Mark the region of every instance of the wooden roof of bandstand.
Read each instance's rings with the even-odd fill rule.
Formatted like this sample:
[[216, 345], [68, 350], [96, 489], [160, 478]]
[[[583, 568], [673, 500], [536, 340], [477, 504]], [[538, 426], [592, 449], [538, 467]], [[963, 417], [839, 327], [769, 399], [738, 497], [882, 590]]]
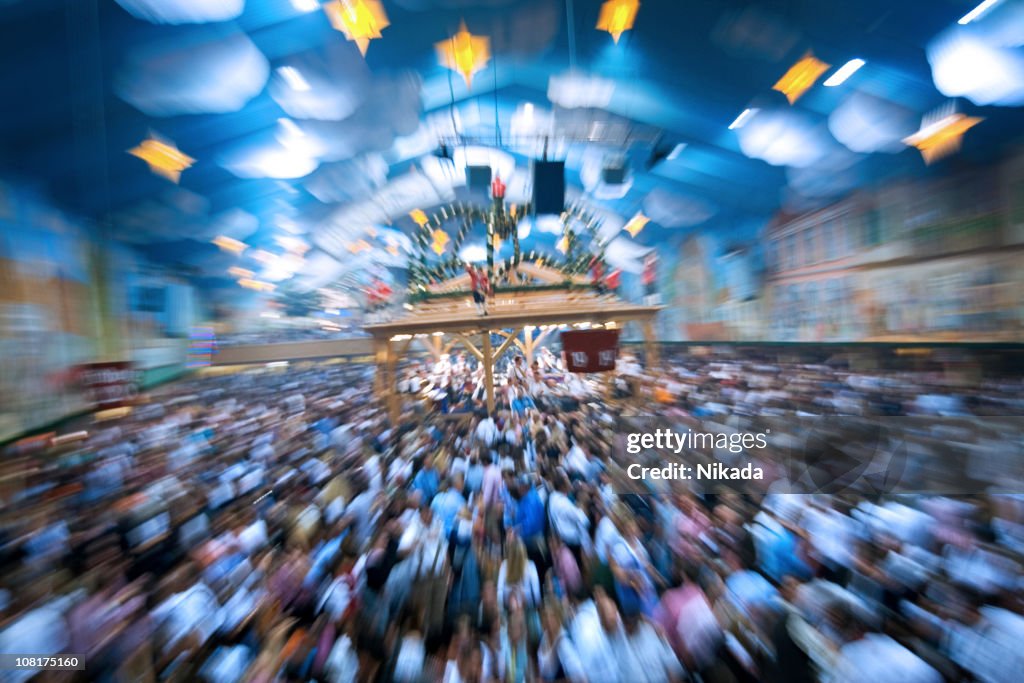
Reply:
[[[495, 411], [494, 363], [508, 350], [515, 346], [531, 364], [534, 350], [561, 325], [621, 326], [628, 321], [639, 321], [645, 338], [647, 365], [657, 362], [653, 320], [662, 307], [631, 304], [611, 294], [600, 295], [585, 276], [568, 277], [553, 268], [523, 263], [508, 286], [498, 287], [488, 305], [488, 316], [480, 315], [472, 301], [468, 275], [462, 275], [431, 286], [416, 303], [408, 303], [398, 318], [363, 326], [373, 336], [377, 369], [376, 391], [395, 419], [401, 409], [395, 388], [397, 363], [407, 352], [413, 339], [420, 339], [437, 360], [458, 343], [483, 363], [487, 405], [489, 412]], [[492, 333], [505, 338], [496, 349], [492, 344]]]

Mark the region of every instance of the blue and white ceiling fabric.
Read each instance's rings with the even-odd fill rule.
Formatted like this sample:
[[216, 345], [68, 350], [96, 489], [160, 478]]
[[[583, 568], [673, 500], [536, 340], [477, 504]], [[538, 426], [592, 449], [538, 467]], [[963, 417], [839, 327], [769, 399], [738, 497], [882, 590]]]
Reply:
[[[272, 279], [276, 286], [306, 289], [360, 281], [360, 273], [399, 273], [411, 248], [412, 210], [432, 211], [454, 201], [481, 201], [467, 185], [466, 166], [487, 165], [506, 183], [508, 203], [526, 203], [532, 194], [531, 160], [544, 156], [566, 162], [567, 202], [580, 202], [599, 218], [610, 264], [635, 273], [649, 249], [694, 231], [713, 231], [738, 244], [750, 242], [777, 211], [810, 210], [893, 176], [931, 173], [918, 152], [903, 142], [931, 112], [946, 106], [986, 119], [966, 136], [961, 154], [969, 163], [990, 161], [1024, 132], [1024, 0], [999, 0], [970, 18], [971, 0], [822, 0], [818, 2], [643, 2], [633, 27], [617, 41], [595, 27], [601, 3], [557, 0], [381, 0], [390, 23], [365, 54], [332, 27], [318, 0], [96, 0], [95, 31], [63, 32], [69, 10], [65, 0], [23, 0], [7, 3], [1, 34], [13, 68], [1, 76], [4, 93], [23, 93], [19, 106], [3, 109], [1, 154], [17, 172], [38, 180], [66, 207], [111, 226], [113, 234], [201, 277], [232, 285], [231, 268]], [[471, 33], [490, 37], [491, 59], [474, 76], [471, 85], [438, 64], [435, 45], [455, 33], [463, 21]], [[143, 161], [125, 153], [150, 136], [171, 142], [191, 160], [177, 185], [150, 173]], [[793, 104], [771, 87], [809, 51], [830, 66], [819, 81]], [[558, 217], [540, 215], [519, 224], [523, 248], [553, 248], [563, 227]], [[866, 62], [842, 83], [826, 87], [825, 81], [853, 58]], [[236, 256], [210, 244], [220, 236], [243, 242], [248, 248]], [[635, 237], [623, 229], [639, 211], [651, 221]], [[482, 234], [462, 245], [467, 258], [482, 250]], [[623, 166], [622, 182], [608, 182], [607, 166]], [[106, 179], [102, 193], [91, 189], [97, 173]], [[100, 53], [95, 64], [79, 57]]]

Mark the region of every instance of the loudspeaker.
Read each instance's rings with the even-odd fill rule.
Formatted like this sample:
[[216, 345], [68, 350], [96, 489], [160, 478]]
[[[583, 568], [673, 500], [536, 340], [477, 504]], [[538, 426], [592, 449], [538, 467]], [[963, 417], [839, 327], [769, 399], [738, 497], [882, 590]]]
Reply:
[[533, 165], [533, 207], [536, 214], [561, 214], [565, 207], [565, 161], [546, 161], [534, 160]]
[[478, 190], [489, 191], [492, 178], [492, 170], [490, 166], [475, 166], [469, 165], [466, 167], [467, 181], [467, 185], [470, 190]]
[[617, 185], [625, 182], [626, 172], [625, 164], [617, 163], [605, 165], [602, 171], [602, 183], [609, 185]]

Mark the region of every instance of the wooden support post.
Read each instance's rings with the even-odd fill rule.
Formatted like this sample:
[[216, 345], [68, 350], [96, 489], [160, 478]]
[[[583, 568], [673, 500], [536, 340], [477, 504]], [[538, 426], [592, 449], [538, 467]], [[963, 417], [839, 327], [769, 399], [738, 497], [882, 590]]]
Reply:
[[392, 426], [398, 423], [401, 411], [400, 397], [397, 391], [396, 380], [396, 374], [397, 354], [394, 342], [388, 340], [386, 347], [386, 372], [384, 377], [387, 408]]
[[493, 415], [495, 411], [495, 401], [493, 367], [493, 358], [490, 331], [486, 329], [482, 331], [483, 340], [482, 345], [482, 361], [484, 368], [484, 378], [486, 394], [487, 409], [489, 414]]
[[500, 345], [494, 355], [494, 360], [500, 359], [504, 353], [511, 345], [517, 341], [520, 330], [514, 329], [512, 333], [506, 337], [505, 341]]
[[376, 371], [374, 381], [374, 393], [377, 399], [383, 404], [386, 402], [386, 387], [385, 374], [387, 370], [387, 362], [388, 340], [380, 337], [374, 337], [374, 350]]
[[546, 338], [550, 333], [552, 328], [543, 330], [534, 338], [532, 329], [528, 332], [524, 329], [524, 338], [523, 343], [519, 344], [520, 349], [523, 351], [527, 366], [532, 366], [536, 349]]
[[652, 319], [648, 319], [643, 320], [642, 324], [645, 346], [645, 369], [651, 370], [657, 367], [659, 362], [657, 345], [656, 341], [654, 328]]
[[[482, 361], [483, 355], [481, 351], [475, 346], [467, 335], [460, 333], [455, 333], [454, 336], [457, 341], [462, 343], [466, 350], [470, 352], [473, 356]], [[455, 344], [454, 340], [451, 344]]]
[[431, 336], [422, 341], [433, 358], [435, 362], [439, 362], [445, 352], [443, 340], [442, 336]]

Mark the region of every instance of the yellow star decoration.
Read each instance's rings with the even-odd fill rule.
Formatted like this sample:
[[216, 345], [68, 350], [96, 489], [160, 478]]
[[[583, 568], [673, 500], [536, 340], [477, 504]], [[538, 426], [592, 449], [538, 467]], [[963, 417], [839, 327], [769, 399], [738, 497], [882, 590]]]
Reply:
[[409, 213], [410, 218], [421, 228], [427, 224], [429, 220], [427, 216], [423, 210], [419, 209], [415, 209]]
[[790, 103], [794, 104], [806, 91], [812, 87], [819, 77], [829, 69], [830, 65], [816, 58], [811, 52], [807, 52], [805, 56], [793, 65], [778, 81], [772, 88], [785, 95]]
[[352, 254], [357, 254], [372, 249], [371, 245], [365, 240], [362, 239], [348, 245], [347, 248]]
[[389, 20], [379, 0], [337, 0], [325, 4], [324, 10], [333, 28], [343, 33], [349, 41], [355, 42], [361, 53], [365, 57], [370, 40], [382, 38], [381, 30], [389, 26]]
[[436, 229], [432, 234], [433, 241], [440, 244], [445, 245], [451, 240], [445, 231], [440, 229]]
[[222, 250], [237, 255], [239, 255], [248, 249], [248, 245], [236, 239], [223, 235], [218, 235], [214, 240], [213, 238], [212, 243]]
[[563, 236], [556, 245], [556, 249], [560, 252], [564, 254], [568, 251], [569, 241], [567, 236]]
[[490, 39], [485, 36], [475, 36], [469, 32], [464, 21], [460, 25], [459, 32], [447, 40], [436, 43], [435, 46], [441, 65], [462, 75], [467, 85], [471, 87], [472, 76], [486, 65], [490, 59]]
[[640, 4], [639, 0], [607, 0], [602, 6], [596, 28], [610, 33], [615, 43], [619, 41], [622, 33], [633, 28], [634, 23]]
[[249, 278], [243, 278], [238, 280], [238, 284], [244, 288], [250, 289], [261, 292], [272, 292], [277, 288], [274, 284]]
[[641, 212], [637, 212], [623, 228], [626, 231], [634, 238], [639, 234], [649, 221], [650, 219]]
[[500, 251], [501, 247], [503, 243], [501, 237], [496, 233], [492, 235], [492, 246], [494, 251]]
[[977, 117], [969, 117], [961, 113], [956, 113], [945, 117], [929, 125], [925, 125], [916, 133], [904, 139], [904, 143], [919, 149], [926, 164], [930, 164], [959, 150], [961, 146], [963, 136], [968, 130], [985, 119]]
[[148, 138], [132, 149], [128, 153], [146, 162], [151, 172], [178, 184], [182, 172], [192, 166], [195, 160], [179, 151], [173, 144], [169, 144], [153, 138]]

